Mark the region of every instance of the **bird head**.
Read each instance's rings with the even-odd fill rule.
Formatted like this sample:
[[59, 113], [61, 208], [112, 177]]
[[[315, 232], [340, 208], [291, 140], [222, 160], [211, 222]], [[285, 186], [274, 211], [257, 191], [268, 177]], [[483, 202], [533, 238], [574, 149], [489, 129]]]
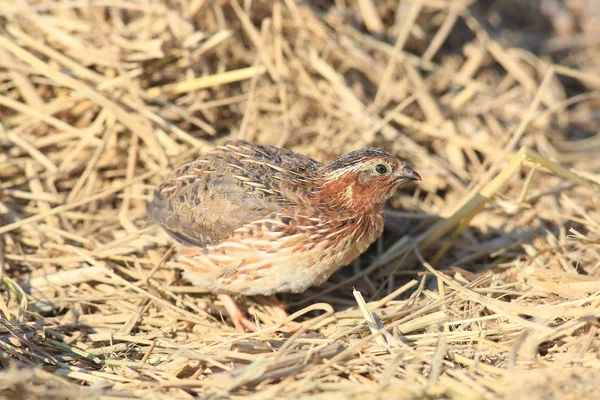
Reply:
[[390, 198], [401, 185], [407, 182], [421, 180], [420, 175], [410, 167], [401, 159], [382, 150], [373, 148], [364, 148], [342, 156], [321, 168], [318, 172], [320, 176], [320, 187], [318, 191], [324, 198], [326, 204], [328, 199], [331, 207], [340, 207], [356, 211], [365, 210], [381, 209], [386, 200]]

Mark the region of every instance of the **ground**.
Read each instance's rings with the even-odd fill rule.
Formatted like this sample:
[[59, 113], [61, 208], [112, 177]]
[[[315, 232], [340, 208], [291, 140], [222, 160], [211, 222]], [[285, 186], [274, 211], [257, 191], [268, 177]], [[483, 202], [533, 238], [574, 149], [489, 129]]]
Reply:
[[[68, 1], [0, 1], [0, 349], [0, 394], [6, 398], [72, 399], [171, 398], [408, 398], [507, 399], [592, 398], [599, 391], [600, 225], [599, 13], [594, 1], [341, 1]], [[324, 162], [364, 146], [380, 147], [409, 161], [424, 180], [401, 191], [388, 203], [385, 234], [363, 257], [334, 275], [326, 284], [302, 294], [281, 296], [299, 331], [282, 328], [279, 310], [252, 297], [238, 300], [266, 329], [253, 334], [236, 333], [216, 296], [199, 292], [181, 278], [170, 240], [146, 219], [145, 202], [170, 169], [234, 138], [287, 147]]]

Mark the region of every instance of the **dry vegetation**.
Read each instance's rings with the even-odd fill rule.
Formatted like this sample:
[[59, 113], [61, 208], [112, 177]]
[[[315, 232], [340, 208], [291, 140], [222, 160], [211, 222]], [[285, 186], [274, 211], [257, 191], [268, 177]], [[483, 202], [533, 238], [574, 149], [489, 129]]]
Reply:
[[[600, 14], [595, 0], [504, 1], [376, 0], [307, 1], [99, 0], [0, 1], [0, 265], [2, 269], [0, 312], [0, 395], [11, 398], [308, 398], [565, 398], [594, 398], [600, 390], [600, 333], [600, 185], [600, 114]], [[285, 146], [324, 161], [365, 145], [382, 147], [411, 161], [425, 181], [392, 199], [384, 237], [355, 264], [340, 271], [327, 284], [301, 295], [286, 296], [292, 319], [303, 327], [295, 333], [278, 330], [274, 311], [251, 297], [242, 302], [268, 328], [256, 334], [238, 334], [224, 317], [222, 305], [210, 294], [197, 293], [179, 278], [170, 241], [145, 218], [145, 200], [170, 167], [185, 162], [232, 137]], [[361, 293], [375, 320], [367, 323], [352, 288]]]

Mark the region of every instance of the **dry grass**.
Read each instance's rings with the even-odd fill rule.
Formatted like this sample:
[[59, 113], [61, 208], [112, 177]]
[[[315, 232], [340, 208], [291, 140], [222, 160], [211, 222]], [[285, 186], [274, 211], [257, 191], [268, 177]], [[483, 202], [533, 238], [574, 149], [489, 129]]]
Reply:
[[[12, 398], [305, 398], [562, 398], [594, 398], [599, 391], [600, 227], [600, 181], [600, 81], [599, 14], [594, 0], [533, 2], [503, 1], [370, 0], [305, 2], [168, 0], [0, 1], [0, 264], [2, 268], [0, 339], [0, 395]], [[287, 298], [291, 317], [304, 328], [292, 335], [270, 328], [256, 334], [239, 335], [222, 316], [223, 308], [211, 295], [198, 293], [179, 280], [169, 241], [145, 219], [144, 201], [171, 166], [187, 161], [231, 137], [285, 146], [324, 161], [364, 145], [379, 146], [410, 160], [425, 180], [391, 201], [384, 237], [355, 264], [340, 271], [325, 286]], [[243, 302], [265, 325], [276, 324], [273, 310], [251, 298]]]

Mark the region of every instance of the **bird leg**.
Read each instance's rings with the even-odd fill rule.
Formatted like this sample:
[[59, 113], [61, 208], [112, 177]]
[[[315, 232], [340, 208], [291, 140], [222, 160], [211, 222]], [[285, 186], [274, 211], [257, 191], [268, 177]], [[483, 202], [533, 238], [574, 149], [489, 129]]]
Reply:
[[283, 324], [284, 321], [286, 321], [289, 315], [286, 311], [287, 304], [283, 301], [278, 299], [277, 295], [264, 296], [260, 296], [255, 296], [255, 300], [256, 299], [263, 305], [269, 306], [271, 308], [274, 319], [278, 323], [284, 325], [277, 325], [279, 326], [278, 330], [285, 332], [291, 333], [295, 332], [303, 326], [299, 323], [292, 321]]
[[230, 316], [237, 330], [243, 333], [248, 332], [254, 332], [258, 331], [257, 325], [246, 317], [239, 308], [232, 297], [227, 294], [221, 293], [216, 295], [223, 303], [227, 312]]
[[272, 295], [268, 296], [254, 296], [258, 301], [264, 305], [271, 307], [274, 312], [274, 317], [275, 315], [276, 320], [283, 321], [288, 318], [288, 314], [286, 311], [286, 303], [278, 299], [276, 295]]
[[[233, 323], [237, 330], [243, 333], [250, 332], [255, 332], [259, 330], [258, 326], [254, 322], [247, 318], [237, 305], [232, 297], [227, 294], [221, 293], [216, 295], [223, 303], [227, 312], [231, 318]], [[276, 320], [283, 321], [287, 319], [288, 315], [285, 310], [286, 304], [278, 299], [274, 294], [270, 296], [254, 296], [258, 301], [264, 305], [268, 305], [273, 309]], [[299, 329], [300, 324], [294, 322], [290, 322], [279, 328], [285, 331], [294, 332]]]

